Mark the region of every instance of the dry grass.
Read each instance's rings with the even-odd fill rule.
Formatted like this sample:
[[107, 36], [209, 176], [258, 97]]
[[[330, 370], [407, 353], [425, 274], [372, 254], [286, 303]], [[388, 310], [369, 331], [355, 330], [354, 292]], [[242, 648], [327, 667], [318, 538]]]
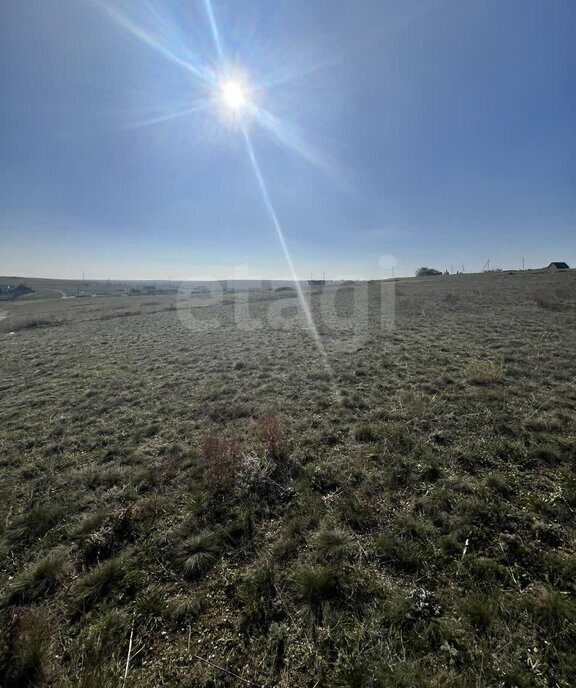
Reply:
[[503, 381], [504, 377], [504, 371], [502, 367], [489, 360], [476, 360], [469, 363], [464, 370], [465, 377], [469, 383], [481, 385], [492, 385]]
[[224, 487], [234, 484], [238, 476], [240, 465], [240, 449], [238, 443], [230, 437], [224, 434], [215, 432], [206, 436], [202, 444], [202, 459], [210, 480], [217, 485]]
[[[522, 688], [575, 686], [576, 455], [576, 311], [538, 306], [534, 294], [552, 295], [564, 305], [576, 302], [576, 277], [569, 273], [467, 275], [397, 282], [396, 329], [380, 328], [377, 283], [370, 295], [370, 319], [359, 347], [350, 349], [347, 333], [330, 328], [336, 313], [320, 314], [318, 293], [311, 303], [334, 376], [304, 330], [279, 333], [266, 320], [269, 304], [298, 305], [290, 292], [258, 294], [251, 305], [251, 317], [263, 320], [259, 331], [233, 328], [233, 305], [194, 305], [199, 318], [219, 320], [220, 329], [192, 331], [184, 327], [173, 303], [159, 298], [108, 302], [18, 305], [17, 317], [62, 318], [62, 326], [25, 328], [2, 338], [0, 397], [0, 598], [0, 672], [7, 686], [120, 686], [132, 629], [134, 645], [125, 686], [190, 685], [202, 687], [253, 685], [298, 688], [311, 685], [423, 687], [514, 686]], [[341, 290], [340, 313], [350, 314], [357, 285]]]

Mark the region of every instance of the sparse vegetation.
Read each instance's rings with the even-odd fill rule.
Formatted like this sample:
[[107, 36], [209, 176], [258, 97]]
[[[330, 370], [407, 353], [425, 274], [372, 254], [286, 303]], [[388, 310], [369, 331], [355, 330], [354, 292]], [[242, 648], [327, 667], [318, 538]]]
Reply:
[[[201, 317], [222, 320], [220, 329], [197, 333], [182, 325], [180, 307], [158, 295], [152, 305], [131, 296], [132, 305], [66, 299], [43, 314], [38, 301], [8, 303], [2, 338], [0, 497], [0, 674], [5, 686], [121, 686], [132, 639], [126, 686], [191, 685], [204, 687], [254, 685], [300, 688], [304, 686], [566, 688], [576, 685], [575, 525], [576, 379], [576, 280], [572, 271], [498, 274], [397, 281], [395, 329], [373, 329], [359, 348], [349, 351], [345, 335], [324, 325], [320, 329], [333, 373], [329, 373], [307, 333], [232, 328], [232, 304], [198, 306], [204, 295], [189, 295]], [[295, 294], [271, 291], [254, 297], [252, 317], [264, 319], [270, 299], [296, 306]], [[62, 326], [7, 329], [15, 317], [59, 320]], [[340, 291], [340, 311], [349, 313], [357, 284]], [[562, 304], [561, 309], [536, 303], [535, 293]], [[313, 296], [312, 313], [322, 321]]]
[[416, 276], [420, 277], [427, 276], [437, 276], [442, 275], [442, 272], [436, 269], [427, 267], [421, 267], [416, 270]]

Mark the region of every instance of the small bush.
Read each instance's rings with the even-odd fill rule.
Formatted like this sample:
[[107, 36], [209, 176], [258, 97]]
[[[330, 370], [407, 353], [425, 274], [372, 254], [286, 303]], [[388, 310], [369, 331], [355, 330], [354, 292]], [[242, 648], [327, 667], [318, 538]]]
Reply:
[[28, 329], [32, 329], [44, 327], [56, 326], [64, 324], [63, 316], [54, 314], [48, 314], [48, 316], [37, 316], [33, 315], [15, 316], [8, 318], [0, 323], [0, 332], [16, 332]]
[[460, 300], [460, 296], [459, 294], [451, 293], [447, 293], [442, 297], [442, 301], [447, 304], [449, 305], [453, 305], [457, 304]]
[[435, 482], [439, 480], [442, 476], [442, 470], [438, 464], [434, 463], [427, 463], [422, 469], [420, 476], [422, 480], [429, 482]]
[[205, 438], [202, 448], [202, 459], [208, 475], [208, 479], [217, 486], [224, 487], [233, 485], [236, 480], [240, 463], [240, 452], [238, 444], [228, 436], [218, 433], [212, 433]]
[[[132, 513], [130, 509], [123, 509], [117, 512], [109, 514], [100, 523], [99, 528], [82, 539], [81, 549], [85, 563], [91, 564], [102, 559], [108, 558], [134, 537], [134, 525], [132, 521]], [[98, 516], [94, 516], [94, 523], [98, 523]]]
[[404, 459], [399, 459], [387, 468], [385, 479], [386, 485], [391, 489], [398, 489], [407, 487], [411, 482], [413, 466], [410, 462]]
[[287, 441], [288, 425], [286, 416], [283, 414], [269, 411], [262, 414], [257, 421], [257, 430], [266, 447], [266, 451], [274, 458], [281, 458], [286, 454], [287, 448]]
[[510, 576], [506, 568], [501, 564], [493, 559], [486, 557], [472, 555], [467, 557], [464, 561], [464, 568], [473, 579], [480, 583], [491, 585], [507, 582]]
[[277, 481], [279, 477], [276, 464], [267, 452], [263, 456], [253, 453], [243, 454], [240, 460], [237, 481], [240, 494], [247, 500], [255, 501], [257, 509], [266, 507], [270, 503], [276, 501], [282, 501], [284, 497], [288, 497], [287, 490]]
[[544, 444], [540, 446], [532, 448], [528, 453], [528, 457], [540, 465], [545, 464], [552, 466], [558, 465], [562, 459], [562, 454], [557, 446], [550, 444]]

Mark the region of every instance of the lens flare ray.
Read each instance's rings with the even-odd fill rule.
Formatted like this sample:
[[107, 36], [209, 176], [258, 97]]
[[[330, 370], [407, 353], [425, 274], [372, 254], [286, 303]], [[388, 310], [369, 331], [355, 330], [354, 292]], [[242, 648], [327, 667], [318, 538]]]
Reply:
[[203, 0], [210, 25], [214, 41], [222, 66], [226, 71], [226, 61], [218, 27], [216, 20], [211, 0]]
[[327, 172], [331, 172], [331, 164], [321, 154], [305, 141], [296, 129], [282, 122], [270, 112], [263, 108], [258, 108], [257, 113], [257, 118], [262, 127], [272, 134], [276, 140], [282, 144], [287, 148], [295, 152], [308, 162], [313, 165]]
[[307, 324], [325, 368], [334, 386], [336, 397], [340, 398], [339, 391], [335, 383], [335, 378], [324, 347], [314, 320], [310, 306], [303, 292], [302, 287], [294, 266], [277, 213], [271, 199], [247, 129], [243, 126], [242, 131], [251, 165], [260, 190], [263, 201], [276, 232], [296, 290], [301, 307], [304, 313]]
[[92, 0], [105, 14], [121, 27], [166, 58], [175, 64], [183, 68], [198, 78], [207, 83], [214, 83], [214, 79], [208, 70], [189, 61], [179, 56], [167, 47], [151, 33], [134, 22], [128, 17], [101, 0]]
[[154, 125], [166, 122], [172, 120], [188, 116], [197, 112], [208, 109], [211, 105], [211, 101], [205, 101], [193, 107], [168, 113], [129, 124], [127, 128], [131, 129]]

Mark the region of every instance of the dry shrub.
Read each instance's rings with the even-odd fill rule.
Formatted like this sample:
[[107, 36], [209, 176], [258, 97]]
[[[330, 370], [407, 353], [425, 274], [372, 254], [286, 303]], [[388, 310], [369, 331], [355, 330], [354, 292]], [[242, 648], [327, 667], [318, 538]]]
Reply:
[[238, 474], [241, 456], [238, 444], [235, 440], [221, 433], [211, 433], [204, 440], [202, 448], [202, 459], [209, 478], [213, 483], [223, 486], [229, 485], [234, 483]]
[[257, 421], [257, 431], [266, 446], [266, 451], [275, 458], [279, 458], [285, 455], [287, 448], [288, 423], [285, 414], [269, 411], [262, 414]]

